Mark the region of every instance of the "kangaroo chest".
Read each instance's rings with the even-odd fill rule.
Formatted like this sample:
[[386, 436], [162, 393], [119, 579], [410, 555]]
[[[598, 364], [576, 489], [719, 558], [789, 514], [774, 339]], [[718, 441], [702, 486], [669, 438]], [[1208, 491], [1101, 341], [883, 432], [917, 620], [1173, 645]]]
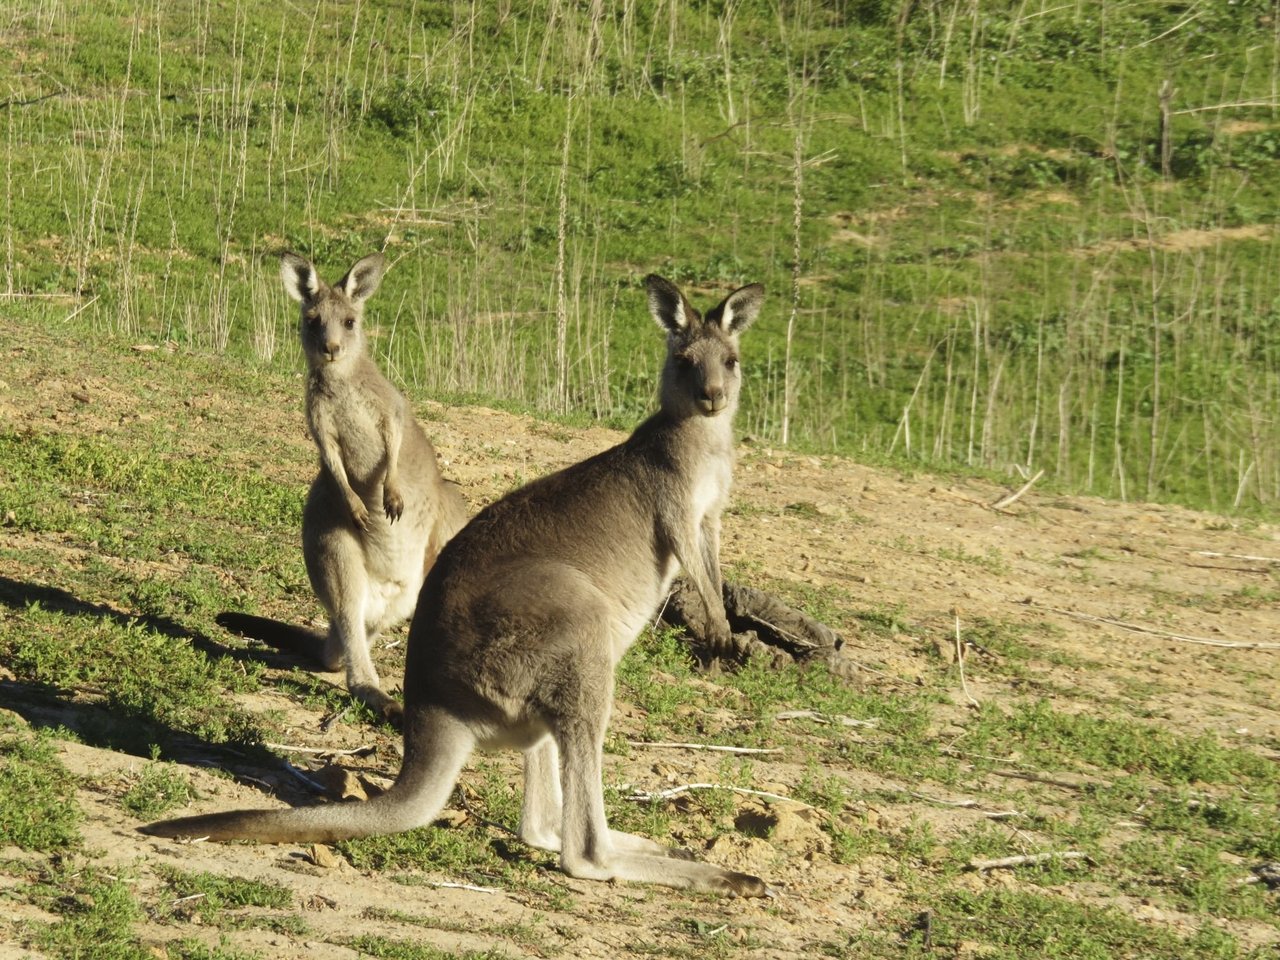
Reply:
[[308, 398], [308, 419], [317, 444], [335, 443], [353, 486], [366, 486], [379, 477], [386, 463], [387, 453], [383, 432], [383, 421], [391, 414], [386, 408], [387, 400], [359, 383], [341, 382], [316, 388]]

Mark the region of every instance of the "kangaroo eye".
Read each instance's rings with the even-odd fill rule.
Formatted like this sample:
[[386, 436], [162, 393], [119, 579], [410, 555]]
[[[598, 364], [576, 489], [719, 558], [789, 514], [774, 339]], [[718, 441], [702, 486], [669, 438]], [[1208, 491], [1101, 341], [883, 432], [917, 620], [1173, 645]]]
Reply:
[[344, 324], [345, 328], [349, 330], [354, 329], [355, 325], [355, 320], [353, 317], [349, 317], [344, 320]]
[[680, 369], [685, 370], [691, 369], [694, 365], [692, 360], [688, 356], [677, 355], [675, 358], [677, 364]]
[[738, 368], [739, 364], [739, 360], [735, 357], [730, 357], [726, 359], [725, 364], [726, 369], [732, 372]]
[[313, 328], [318, 327], [321, 319], [319, 314], [308, 314], [305, 318], [307, 324]]

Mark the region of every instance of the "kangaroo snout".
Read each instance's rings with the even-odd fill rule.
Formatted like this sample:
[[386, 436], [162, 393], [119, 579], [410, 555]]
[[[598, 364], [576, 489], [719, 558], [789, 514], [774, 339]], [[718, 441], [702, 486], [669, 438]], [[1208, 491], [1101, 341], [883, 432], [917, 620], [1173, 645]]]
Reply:
[[703, 414], [709, 416], [719, 412], [727, 406], [727, 400], [725, 390], [721, 386], [707, 387], [697, 402]]
[[327, 341], [322, 348], [322, 353], [326, 360], [330, 362], [336, 361], [342, 352], [342, 344], [338, 341]]

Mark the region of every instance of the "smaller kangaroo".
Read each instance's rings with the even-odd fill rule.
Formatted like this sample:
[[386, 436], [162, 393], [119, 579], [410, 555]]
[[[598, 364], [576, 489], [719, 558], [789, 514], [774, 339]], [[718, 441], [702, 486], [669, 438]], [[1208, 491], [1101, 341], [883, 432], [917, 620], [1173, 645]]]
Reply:
[[577, 878], [638, 881], [749, 897], [772, 893], [760, 878], [688, 859], [686, 853], [607, 827], [602, 786], [603, 742], [612, 704], [615, 666], [662, 602], [679, 567], [694, 580], [723, 644], [731, 640], [721, 597], [718, 549], [720, 516], [729, 492], [734, 456], [732, 421], [741, 388], [737, 340], [758, 314], [764, 289], [756, 284], [737, 289], [702, 318], [670, 281], [651, 275], [646, 280], [650, 311], [667, 334], [667, 357], [661, 374], [660, 408], [620, 445], [514, 491], [481, 512], [447, 544], [426, 579], [410, 630], [406, 667], [403, 765], [392, 789], [366, 802], [289, 809], [227, 812], [160, 822], [143, 828], [150, 835], [290, 842], [320, 842], [403, 831], [429, 824], [443, 807], [466, 760], [475, 748], [513, 747], [524, 751], [525, 788], [518, 834], [530, 846], [558, 852], [563, 871]]
[[[320, 454], [320, 467], [304, 506], [302, 536], [305, 565], [314, 591], [330, 618], [320, 660], [327, 670], [346, 668], [348, 690], [387, 719], [400, 719], [400, 704], [383, 691], [369, 647], [380, 632], [408, 618], [413, 612], [423, 580], [445, 544], [466, 522], [467, 508], [456, 485], [442, 479], [433, 446], [414, 416], [405, 397], [384, 377], [368, 354], [362, 320], [363, 304], [377, 290], [386, 267], [383, 256], [375, 253], [360, 259], [335, 286], [326, 285], [308, 260], [287, 251], [281, 257], [281, 276], [287, 293], [301, 304], [300, 337], [307, 364], [306, 419]], [[221, 618], [224, 625], [255, 635], [269, 632], [274, 621], [234, 614]]]

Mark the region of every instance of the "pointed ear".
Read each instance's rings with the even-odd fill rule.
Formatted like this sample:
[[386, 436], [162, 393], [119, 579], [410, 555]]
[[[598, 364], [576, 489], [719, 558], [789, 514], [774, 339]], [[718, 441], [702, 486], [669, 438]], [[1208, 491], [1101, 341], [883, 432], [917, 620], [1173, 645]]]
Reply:
[[751, 284], [740, 288], [732, 292], [715, 308], [707, 313], [707, 322], [716, 323], [727, 333], [736, 335], [747, 329], [756, 318], [762, 304], [765, 291], [761, 284]]
[[281, 255], [280, 270], [284, 287], [289, 296], [301, 303], [313, 299], [320, 293], [321, 283], [315, 269], [309, 261], [291, 252], [286, 252]]
[[386, 261], [381, 253], [373, 253], [359, 260], [338, 283], [337, 288], [341, 290], [357, 305], [370, 297], [378, 288], [386, 267]]
[[673, 283], [653, 273], [645, 277], [645, 283], [650, 311], [656, 322], [670, 334], [676, 334], [686, 329], [691, 321], [691, 311], [680, 292]]

